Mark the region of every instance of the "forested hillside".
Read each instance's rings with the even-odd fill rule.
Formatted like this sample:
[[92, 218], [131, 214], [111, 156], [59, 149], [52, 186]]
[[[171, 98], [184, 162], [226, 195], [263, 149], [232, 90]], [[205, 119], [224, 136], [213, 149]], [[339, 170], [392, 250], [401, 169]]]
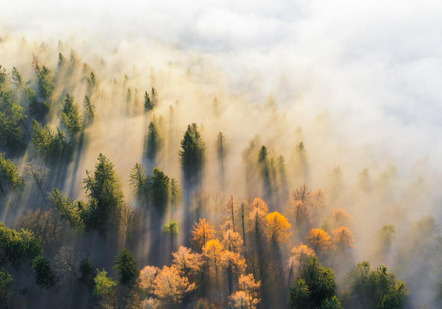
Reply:
[[327, 110], [312, 110], [300, 94], [291, 107], [279, 105], [273, 93], [257, 102], [251, 102], [247, 96], [230, 91], [222, 71], [198, 56], [165, 52], [161, 60], [124, 47], [102, 55], [78, 51], [67, 42], [29, 42], [25, 38], [3, 37], [0, 42], [0, 263], [0, 308], [371, 308], [440, 308], [442, 301], [442, 237], [437, 221], [441, 198], [435, 190], [431, 168], [423, 161], [405, 169], [394, 161], [374, 154], [373, 145], [357, 147], [339, 135]]

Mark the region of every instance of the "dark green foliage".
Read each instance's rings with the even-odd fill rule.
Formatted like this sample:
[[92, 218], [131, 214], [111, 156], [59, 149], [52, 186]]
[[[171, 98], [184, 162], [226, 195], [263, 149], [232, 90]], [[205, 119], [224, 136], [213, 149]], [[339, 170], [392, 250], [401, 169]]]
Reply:
[[82, 118], [79, 111], [78, 106], [74, 101], [74, 97], [68, 94], [63, 102], [63, 107], [61, 115], [61, 120], [63, 124], [67, 130], [69, 134], [74, 134], [83, 130], [83, 123]]
[[97, 84], [97, 80], [95, 74], [96, 73], [90, 72], [89, 76], [87, 80], [89, 87], [92, 88], [96, 86]]
[[44, 117], [48, 112], [50, 108], [51, 96], [53, 91], [55, 87], [53, 80], [52, 72], [45, 66], [39, 66], [38, 59], [34, 58], [34, 69], [37, 76], [37, 87], [38, 93], [36, 94], [32, 89], [28, 90], [28, 95], [30, 110], [31, 114], [39, 118]]
[[14, 66], [11, 73], [11, 77], [13, 81], [17, 86], [17, 87], [21, 88], [23, 86], [24, 82], [23, 78], [21, 74], [17, 69], [15, 66]]
[[294, 287], [290, 289], [290, 298], [289, 300], [291, 308], [318, 308], [322, 306], [327, 299], [330, 299], [335, 296], [335, 289], [336, 287], [334, 273], [333, 269], [322, 266], [317, 257], [311, 257], [308, 261]]
[[85, 96], [84, 108], [85, 108], [87, 118], [89, 122], [93, 122], [92, 121], [95, 117], [95, 106], [94, 104], [88, 96]]
[[67, 62], [66, 63], [66, 58], [64, 57], [62, 53], [59, 53], [58, 57], [58, 61], [57, 66], [58, 70], [60, 70], [66, 66]]
[[8, 188], [17, 188], [23, 184], [23, 179], [21, 178], [15, 165], [11, 160], [5, 158], [3, 153], [0, 153], [0, 191], [4, 194], [6, 194]]
[[322, 303], [320, 308], [323, 309], [341, 309], [343, 308], [340, 301], [339, 300], [336, 296], [333, 296], [332, 298], [324, 300], [324, 302]]
[[137, 197], [140, 198], [144, 198], [146, 202], [147, 201], [149, 196], [148, 175], [147, 177], [146, 172], [144, 168], [141, 164], [137, 163], [136, 163], [134, 167], [131, 169], [130, 178], [130, 184], [134, 193], [136, 193]]
[[13, 229], [8, 228], [7, 226], [0, 222], [0, 266], [8, 262], [9, 262], [16, 268], [20, 267], [21, 262], [30, 262], [35, 257], [41, 254], [42, 249], [41, 240], [35, 237], [33, 233], [27, 230], [22, 230], [19, 232]]
[[170, 182], [170, 202], [173, 207], [176, 207], [181, 202], [182, 196], [182, 191], [177, 180], [175, 179], [171, 179]]
[[346, 282], [348, 287], [346, 292], [345, 307], [352, 308], [372, 308], [387, 309], [402, 308], [406, 301], [407, 294], [409, 294], [408, 290], [404, 282], [396, 280], [394, 274], [388, 271], [384, 265], [375, 270], [370, 270], [370, 264], [367, 262], [363, 262], [356, 265], [349, 273]]
[[121, 284], [127, 286], [131, 287], [135, 285], [139, 276], [139, 272], [137, 268], [137, 262], [132, 252], [125, 248], [120, 253], [117, 257], [114, 268], [118, 271], [119, 275], [119, 280]]
[[2, 85], [7, 81], [8, 77], [8, 75], [6, 70], [1, 64], [0, 66], [0, 85]]
[[150, 97], [146, 90], [144, 96], [144, 107], [145, 111], [150, 111], [154, 109], [157, 104], [158, 96], [157, 92], [156, 92], [155, 88], [152, 87], [151, 91], [151, 95]]
[[185, 182], [185, 187], [194, 188], [198, 189], [201, 185], [203, 168], [205, 157], [205, 145], [199, 132], [196, 123], [192, 123], [192, 125], [189, 125], [187, 129], [181, 142], [181, 149], [179, 153], [183, 174]]
[[146, 90], [145, 92], [144, 99], [144, 107], [145, 111], [151, 111], [153, 108], [154, 107], [150, 97], [149, 96], [149, 95]]
[[50, 106], [47, 101], [42, 101], [38, 99], [37, 94], [34, 89], [30, 88], [26, 88], [26, 95], [29, 102], [29, 104], [30, 114], [38, 118], [39, 119], [41, 119], [49, 112]]
[[36, 284], [48, 289], [54, 286], [55, 284], [55, 276], [51, 268], [50, 263], [48, 260], [43, 257], [39, 256], [32, 260], [32, 268], [34, 269], [35, 275], [35, 280]]
[[14, 103], [14, 97], [12, 91], [8, 89], [5, 85], [0, 83], [0, 146], [6, 150], [14, 153], [23, 148], [23, 144], [25, 135], [22, 126], [23, 122], [26, 118], [23, 107]]
[[0, 272], [0, 304], [7, 304], [8, 300], [9, 297], [13, 287], [13, 277], [9, 274], [5, 272], [1, 271]]
[[80, 269], [80, 274], [79, 281], [83, 284], [88, 287], [92, 287], [94, 284], [94, 278], [96, 275], [96, 271], [93, 267], [92, 262], [88, 259], [83, 259], [80, 263], [79, 267]]
[[84, 180], [84, 187], [89, 194], [90, 199], [89, 208], [86, 218], [86, 227], [90, 229], [102, 229], [110, 217], [117, 223], [119, 218], [119, 211], [121, 206], [124, 201], [124, 196], [121, 190], [120, 183], [114, 168], [114, 164], [102, 154], [100, 153], [98, 157], [98, 161], [93, 175], [88, 171], [86, 171], [87, 176]]
[[155, 166], [157, 161], [157, 156], [161, 146], [158, 128], [156, 124], [154, 122], [150, 122], [148, 129], [147, 138], [147, 148], [146, 152], [147, 158], [150, 161], [151, 165]]
[[85, 209], [84, 205], [80, 202], [74, 202], [70, 197], [66, 196], [63, 192], [58, 189], [54, 189], [54, 191], [48, 196], [52, 204], [60, 213], [61, 217], [68, 220], [73, 226], [78, 227], [83, 227], [83, 213], [87, 208]]
[[163, 214], [167, 208], [169, 199], [169, 177], [162, 172], [158, 167], [153, 170], [153, 174], [150, 180], [150, 190], [152, 202], [153, 205], [157, 210], [160, 214]]
[[298, 279], [295, 284], [290, 290], [290, 307], [293, 308], [306, 308], [308, 305], [310, 300], [311, 294], [308, 286], [305, 281], [306, 280], [301, 279]]
[[42, 127], [39, 121], [33, 120], [32, 127], [32, 139], [34, 146], [39, 153], [48, 160], [52, 162], [58, 160], [63, 159], [67, 157], [71, 148], [67, 141], [64, 133], [57, 127], [57, 131], [55, 132], [48, 126]]

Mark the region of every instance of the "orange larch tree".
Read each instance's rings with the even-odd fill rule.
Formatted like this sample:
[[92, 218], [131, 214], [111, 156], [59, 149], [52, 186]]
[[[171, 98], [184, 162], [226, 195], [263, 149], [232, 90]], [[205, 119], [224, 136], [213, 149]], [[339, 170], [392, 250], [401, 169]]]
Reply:
[[193, 229], [192, 232], [193, 236], [192, 241], [193, 245], [199, 250], [202, 250], [203, 246], [207, 243], [206, 242], [214, 238], [216, 234], [216, 231], [214, 227], [210, 223], [209, 224], [205, 218], [200, 218], [198, 223], [195, 224]]
[[311, 229], [306, 239], [307, 240], [309, 245], [315, 252], [317, 254], [325, 253], [329, 248], [331, 244], [330, 237], [328, 233], [321, 229]]
[[280, 242], [286, 242], [290, 234], [289, 230], [291, 226], [286, 217], [276, 211], [271, 213], [266, 216], [266, 235], [269, 241], [273, 244]]

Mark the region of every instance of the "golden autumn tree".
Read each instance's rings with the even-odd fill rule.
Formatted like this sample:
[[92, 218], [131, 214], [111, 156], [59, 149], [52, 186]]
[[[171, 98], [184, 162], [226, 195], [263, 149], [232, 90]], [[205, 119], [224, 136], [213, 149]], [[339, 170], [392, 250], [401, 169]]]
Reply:
[[205, 218], [200, 218], [198, 223], [195, 224], [193, 229], [192, 232], [193, 237], [192, 240], [193, 245], [199, 250], [202, 250], [207, 241], [211, 240], [215, 237], [216, 231], [214, 227], [210, 223], [209, 224]]
[[321, 229], [311, 229], [306, 239], [309, 245], [314, 251], [316, 254], [325, 253], [329, 248], [331, 244], [330, 237], [328, 233]]
[[253, 274], [249, 274], [245, 275], [241, 275], [239, 278], [238, 283], [238, 289], [244, 291], [250, 295], [255, 299], [257, 304], [260, 300], [259, 297], [259, 293], [261, 285], [261, 281], [255, 281]]
[[261, 281], [255, 281], [252, 273], [247, 275], [240, 275], [238, 282], [238, 291], [233, 294], [229, 297], [230, 303], [231, 308], [256, 308], [259, 302], [260, 302], [259, 291], [261, 285]]
[[315, 252], [305, 244], [301, 243], [300, 245], [296, 246], [294, 246], [291, 250], [291, 255], [288, 262], [289, 268], [288, 286], [290, 286], [290, 283], [293, 272], [295, 272], [295, 274], [300, 274], [301, 270], [307, 263], [309, 258], [315, 255]]
[[196, 287], [195, 283], [190, 283], [187, 277], [181, 276], [179, 271], [174, 266], [170, 267], [164, 266], [163, 267], [156, 276], [153, 282], [154, 290], [153, 288], [153, 293], [164, 305], [179, 304], [186, 295], [194, 290]]
[[229, 294], [231, 294], [233, 290], [233, 272], [242, 271], [245, 266], [245, 260], [241, 259], [240, 253], [242, 250], [243, 242], [239, 233], [233, 231], [233, 229], [229, 229], [223, 232], [223, 236], [222, 243], [226, 249], [225, 255], [228, 264], [228, 268], [227, 270], [228, 274], [228, 278]]
[[255, 198], [252, 203], [251, 205], [251, 209], [249, 215], [249, 230], [255, 232], [257, 238], [259, 237], [260, 231], [264, 229], [266, 225], [266, 217], [268, 213], [268, 207], [266, 203], [260, 198]]
[[226, 262], [224, 252], [224, 247], [222, 243], [217, 239], [212, 239], [208, 241], [207, 242], [203, 248], [203, 254], [204, 256], [207, 260], [209, 264], [210, 265], [214, 267], [216, 275], [218, 274], [218, 268], [221, 267], [225, 266]]
[[189, 248], [183, 247], [185, 246], [180, 246], [178, 250], [172, 254], [173, 256], [172, 264], [180, 273], [180, 275], [188, 277], [196, 277], [201, 271], [203, 263], [202, 254], [195, 253]]
[[254, 303], [254, 300], [252, 296], [243, 291], [237, 291], [229, 297], [230, 302], [229, 303], [231, 308], [246, 309], [255, 309], [257, 304], [258, 303]]
[[228, 251], [229, 250], [238, 253], [242, 251], [243, 247], [243, 241], [240, 234], [232, 229], [229, 229], [223, 232], [223, 234], [222, 243]]
[[335, 254], [333, 258], [334, 261], [334, 259], [338, 253], [344, 253], [347, 249], [351, 247], [353, 242], [354, 242], [352, 232], [346, 227], [342, 226], [332, 231], [332, 242], [333, 246], [335, 249]]
[[286, 242], [290, 234], [289, 230], [291, 226], [286, 217], [276, 211], [271, 213], [266, 216], [266, 235], [269, 241], [273, 244], [280, 242]]

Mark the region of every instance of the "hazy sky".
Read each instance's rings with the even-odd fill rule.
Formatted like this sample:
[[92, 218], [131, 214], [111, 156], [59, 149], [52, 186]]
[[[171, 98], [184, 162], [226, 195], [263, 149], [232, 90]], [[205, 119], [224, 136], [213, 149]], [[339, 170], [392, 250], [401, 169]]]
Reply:
[[122, 41], [158, 41], [185, 51], [211, 57], [230, 77], [232, 91], [244, 93], [261, 105], [269, 92], [273, 91], [278, 102], [282, 105], [293, 104], [295, 98], [300, 96], [319, 111], [328, 109], [342, 136], [358, 142], [380, 144], [378, 157], [388, 154], [409, 165], [429, 154], [432, 166], [440, 167], [442, 152], [442, 5], [442, 1], [397, 1], [316, 1], [312, 0], [278, 1], [72, 1], [1, 0], [0, 32], [35, 39], [68, 40], [73, 35], [104, 50], [118, 47]]

